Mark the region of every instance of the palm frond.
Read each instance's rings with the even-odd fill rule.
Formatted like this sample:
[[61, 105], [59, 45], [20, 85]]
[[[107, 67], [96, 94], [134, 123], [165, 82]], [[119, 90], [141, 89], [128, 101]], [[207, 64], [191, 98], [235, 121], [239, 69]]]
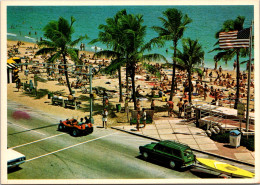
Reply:
[[45, 46], [50, 47], [55, 47], [56, 46], [55, 43], [47, 40], [43, 40], [39, 42], [37, 42], [37, 43], [39, 47]]
[[61, 57], [61, 52], [57, 52], [52, 55], [51, 56], [48, 60], [48, 63], [53, 63], [53, 62]]
[[35, 54], [36, 55], [40, 55], [52, 52], [55, 52], [57, 50], [54, 48], [42, 48], [38, 50]]
[[69, 48], [68, 50], [67, 48], [67, 53], [68, 53], [72, 60], [73, 61], [76, 63], [80, 63], [80, 61], [78, 57], [78, 50], [73, 48]]
[[166, 62], [168, 62], [166, 58], [162, 55], [161, 54], [153, 53], [155, 54], [151, 54], [141, 55], [143, 56], [139, 59], [142, 61], [155, 61], [162, 60]]
[[120, 58], [121, 54], [117, 52], [109, 50], [103, 50], [98, 52], [97, 52], [93, 55], [99, 57], [100, 57], [104, 56], [108, 58]]
[[71, 46], [73, 47], [74, 46], [84, 39], [88, 39], [88, 37], [86, 34], [85, 36], [81, 36], [77, 39], [71, 42], [70, 45]]

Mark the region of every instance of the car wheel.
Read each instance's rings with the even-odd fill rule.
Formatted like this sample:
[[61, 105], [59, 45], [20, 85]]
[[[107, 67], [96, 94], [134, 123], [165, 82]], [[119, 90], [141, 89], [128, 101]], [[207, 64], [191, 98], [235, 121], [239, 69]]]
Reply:
[[149, 156], [147, 152], [143, 152], [142, 155], [145, 160], [148, 160]]
[[73, 129], [71, 133], [71, 135], [75, 137], [78, 136], [79, 132], [77, 129]]
[[176, 167], [176, 163], [174, 161], [170, 161], [170, 163], [169, 164], [172, 169], [174, 169]]
[[60, 130], [61, 131], [65, 129], [65, 126], [63, 124], [59, 124], [58, 126], [58, 130]]

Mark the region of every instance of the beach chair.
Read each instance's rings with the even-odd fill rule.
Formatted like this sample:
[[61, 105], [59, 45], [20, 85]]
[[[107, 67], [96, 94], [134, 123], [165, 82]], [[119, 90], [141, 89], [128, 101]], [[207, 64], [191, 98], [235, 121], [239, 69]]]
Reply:
[[73, 107], [76, 111], [79, 107], [80, 109], [80, 106], [81, 102], [74, 100], [64, 100], [64, 106], [65, 108], [69, 106], [69, 107]]
[[59, 105], [63, 107], [64, 107], [64, 99], [61, 97], [59, 97], [55, 96], [51, 98], [52, 105]]

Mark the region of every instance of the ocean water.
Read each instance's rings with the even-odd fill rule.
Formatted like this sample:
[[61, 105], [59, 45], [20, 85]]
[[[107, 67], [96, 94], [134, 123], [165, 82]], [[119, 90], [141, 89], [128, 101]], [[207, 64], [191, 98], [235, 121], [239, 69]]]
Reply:
[[[198, 39], [203, 48], [205, 53], [204, 62], [206, 67], [213, 68], [214, 66], [214, 61], [213, 59], [216, 52], [209, 53], [214, 47], [214, 45], [217, 41], [215, 34], [222, 26], [224, 21], [230, 19], [234, 19], [238, 16], [246, 16], [244, 28], [250, 27], [254, 12], [254, 6], [204, 6], [201, 5], [197, 6], [7, 6], [7, 38], [11, 40], [17, 40], [35, 42], [43, 37], [43, 28], [50, 20], [58, 20], [59, 17], [63, 17], [70, 20], [71, 15], [75, 17], [76, 21], [74, 24], [75, 33], [73, 35], [74, 40], [79, 36], [87, 34], [89, 39], [82, 42], [86, 44], [86, 50], [94, 51], [94, 46], [88, 44], [91, 40], [97, 38], [100, 30], [97, 28], [101, 24], [105, 24], [105, 20], [110, 17], [113, 17], [119, 10], [126, 9], [129, 14], [139, 14], [143, 15], [144, 22], [143, 24], [147, 26], [145, 41], [148, 41], [157, 36], [157, 33], [150, 28], [153, 26], [163, 26], [158, 18], [159, 17], [163, 17], [162, 12], [170, 8], [177, 8], [190, 17], [193, 21], [188, 26], [184, 34], [183, 38]], [[168, 41], [163, 48], [154, 48], [150, 53], [159, 53], [163, 55], [171, 62], [172, 52], [172, 42]], [[225, 69], [232, 70], [234, 59], [233, 59], [226, 64], [221, 61], [218, 65]], [[102, 49], [106, 49], [106, 46], [99, 43], [95, 45]], [[181, 39], [178, 43], [178, 49], [182, 48]], [[248, 60], [248, 56], [247, 58], [241, 58], [240, 61]], [[245, 65], [242, 65], [240, 69], [245, 70]], [[168, 53], [166, 53], [166, 49], [168, 49]]]

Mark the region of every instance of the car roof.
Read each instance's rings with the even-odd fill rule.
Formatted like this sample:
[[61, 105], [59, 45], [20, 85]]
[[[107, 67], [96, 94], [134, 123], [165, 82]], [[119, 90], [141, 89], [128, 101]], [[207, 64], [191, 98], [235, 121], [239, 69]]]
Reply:
[[167, 140], [162, 140], [164, 141], [160, 141], [159, 144], [172, 148], [176, 148], [185, 150], [186, 149], [190, 149], [190, 147], [189, 146], [178, 142]]

